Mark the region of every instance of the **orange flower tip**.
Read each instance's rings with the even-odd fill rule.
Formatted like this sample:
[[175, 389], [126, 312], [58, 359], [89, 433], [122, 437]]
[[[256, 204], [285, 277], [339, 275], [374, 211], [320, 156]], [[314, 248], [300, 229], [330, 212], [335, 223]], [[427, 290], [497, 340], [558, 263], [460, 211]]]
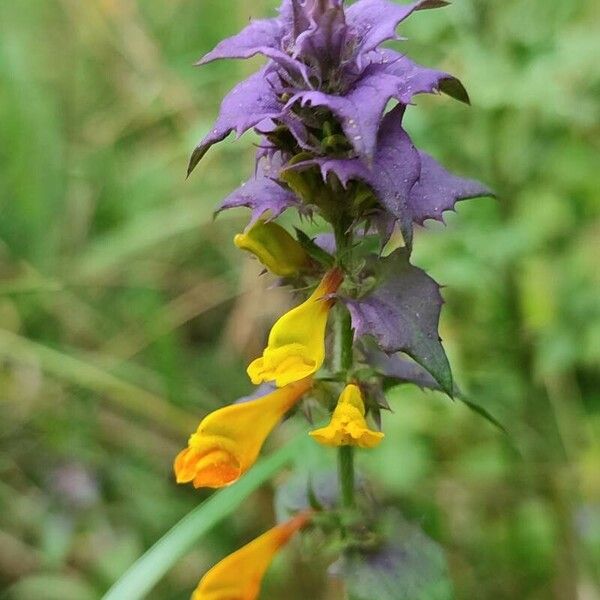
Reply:
[[277, 529], [279, 533], [279, 541], [280, 545], [286, 544], [296, 533], [307, 525], [312, 518], [314, 511], [310, 510], [306, 510], [296, 515], [289, 520], [277, 526]]
[[299, 530], [306, 526], [311, 520], [313, 516], [315, 511], [307, 509], [295, 515], [288, 523], [291, 528], [295, 531]]
[[262, 579], [272, 560], [282, 547], [287, 544], [297, 531], [303, 527], [311, 517], [312, 511], [305, 511], [287, 521], [276, 526], [230, 555], [225, 558], [206, 573], [199, 583], [193, 595], [191, 600], [256, 600], [259, 596]]
[[189, 446], [177, 456], [174, 466], [177, 483], [187, 483], [192, 482], [195, 488], [207, 487], [212, 488], [221, 488], [235, 483], [243, 473], [239, 462], [231, 453], [219, 448], [214, 448], [207, 451], [199, 452]]

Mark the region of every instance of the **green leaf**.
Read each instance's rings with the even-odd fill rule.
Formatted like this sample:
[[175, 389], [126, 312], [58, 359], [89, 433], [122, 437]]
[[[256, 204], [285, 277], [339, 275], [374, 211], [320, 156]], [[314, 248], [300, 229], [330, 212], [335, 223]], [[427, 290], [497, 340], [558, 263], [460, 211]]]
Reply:
[[388, 533], [386, 541], [378, 548], [372, 551], [353, 552], [342, 560], [340, 574], [346, 583], [349, 600], [449, 600], [453, 598], [452, 584], [448, 577], [445, 557], [439, 545], [425, 535], [419, 528], [401, 521], [397, 521], [392, 531]]
[[321, 264], [330, 267], [335, 263], [334, 257], [317, 245], [317, 243], [304, 232], [296, 227], [295, 229], [297, 240], [310, 256]]
[[262, 460], [234, 486], [224, 489], [216, 493], [180, 521], [145, 553], [111, 588], [102, 600], [141, 600], [180, 558], [184, 555], [212, 528], [219, 522], [235, 511], [247, 497], [297, 456], [305, 451], [305, 447], [310, 443], [308, 436], [300, 435], [284, 447]]
[[457, 396], [458, 400], [465, 404], [469, 409], [477, 414], [482, 417], [501, 431], [505, 434], [508, 433], [506, 429], [501, 422], [496, 419], [491, 413], [481, 406], [470, 401], [462, 396]]

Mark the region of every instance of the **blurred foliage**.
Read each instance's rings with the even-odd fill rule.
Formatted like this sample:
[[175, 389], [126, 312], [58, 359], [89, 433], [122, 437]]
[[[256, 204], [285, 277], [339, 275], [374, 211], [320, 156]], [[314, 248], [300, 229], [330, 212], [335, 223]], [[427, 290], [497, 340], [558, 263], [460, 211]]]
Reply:
[[[0, 588], [11, 600], [97, 599], [140, 554], [207, 495], [173, 484], [170, 461], [203, 414], [249, 390], [243, 366], [256, 353], [283, 301], [251, 261], [241, 258], [229, 240], [244, 225], [244, 215], [212, 221], [213, 206], [252, 170], [251, 136], [211, 151], [190, 181], [183, 180], [188, 153], [215, 116], [221, 95], [258, 63], [225, 62], [194, 70], [192, 62], [221, 38], [240, 29], [249, 16], [266, 16], [276, 3], [271, 1], [147, 0], [26, 0], [0, 3]], [[415, 261], [446, 285], [443, 335], [461, 386], [471, 400], [492, 413], [509, 430], [506, 437], [461, 404], [408, 387], [392, 391], [393, 414], [384, 416], [388, 442], [360, 459], [384, 504], [398, 507], [446, 549], [458, 599], [591, 600], [600, 597], [600, 271], [596, 263], [600, 248], [600, 71], [600, 5], [592, 0], [457, 0], [451, 8], [416, 14], [404, 28], [407, 51], [418, 61], [456, 73], [471, 92], [471, 110], [445, 98], [419, 98], [406, 123], [416, 142], [458, 173], [482, 179], [498, 192], [498, 198], [464, 203], [447, 218], [447, 228], [431, 224], [417, 235]], [[148, 598], [186, 598], [207, 566], [272, 524], [272, 491], [264, 488], [191, 552]], [[339, 598], [339, 591], [323, 583], [324, 565], [300, 563], [292, 550], [270, 571], [263, 598]], [[286, 438], [285, 429], [274, 436], [271, 448]]]

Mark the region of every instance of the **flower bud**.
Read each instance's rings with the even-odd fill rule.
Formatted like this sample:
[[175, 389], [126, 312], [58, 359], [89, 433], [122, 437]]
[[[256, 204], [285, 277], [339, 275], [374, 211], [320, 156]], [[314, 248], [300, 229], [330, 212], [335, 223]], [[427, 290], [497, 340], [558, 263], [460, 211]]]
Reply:
[[274, 222], [267, 222], [259, 220], [245, 232], [235, 236], [234, 243], [238, 248], [248, 251], [255, 255], [262, 264], [271, 272], [282, 277], [287, 277], [295, 275], [309, 265], [309, 257], [301, 245], [282, 227]]

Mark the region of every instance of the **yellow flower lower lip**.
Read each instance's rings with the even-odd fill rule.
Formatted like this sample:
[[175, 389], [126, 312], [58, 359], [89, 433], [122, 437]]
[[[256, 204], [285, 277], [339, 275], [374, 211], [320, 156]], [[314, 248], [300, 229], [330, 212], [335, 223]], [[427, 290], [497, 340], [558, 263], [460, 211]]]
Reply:
[[247, 369], [252, 381], [255, 385], [267, 380], [272, 380], [278, 388], [311, 375], [316, 369], [316, 362], [306, 355], [303, 345], [298, 344], [291, 344], [274, 349], [266, 348], [262, 357], [255, 360]]
[[329, 424], [325, 427], [310, 432], [311, 436], [321, 444], [329, 446], [340, 446], [349, 445], [364, 448], [372, 448], [378, 445], [384, 437], [383, 433], [370, 429], [365, 419], [365, 409], [361, 391], [357, 385], [348, 384], [341, 394]]
[[328, 317], [333, 301], [331, 297], [338, 289], [343, 279], [343, 273], [338, 269], [334, 269], [326, 273], [319, 285], [307, 300], [285, 314], [275, 323], [270, 332], [267, 346], [262, 356], [251, 363], [246, 371], [254, 384], [259, 384], [265, 381], [274, 381], [278, 388], [311, 375], [323, 366], [325, 355], [325, 336]]

